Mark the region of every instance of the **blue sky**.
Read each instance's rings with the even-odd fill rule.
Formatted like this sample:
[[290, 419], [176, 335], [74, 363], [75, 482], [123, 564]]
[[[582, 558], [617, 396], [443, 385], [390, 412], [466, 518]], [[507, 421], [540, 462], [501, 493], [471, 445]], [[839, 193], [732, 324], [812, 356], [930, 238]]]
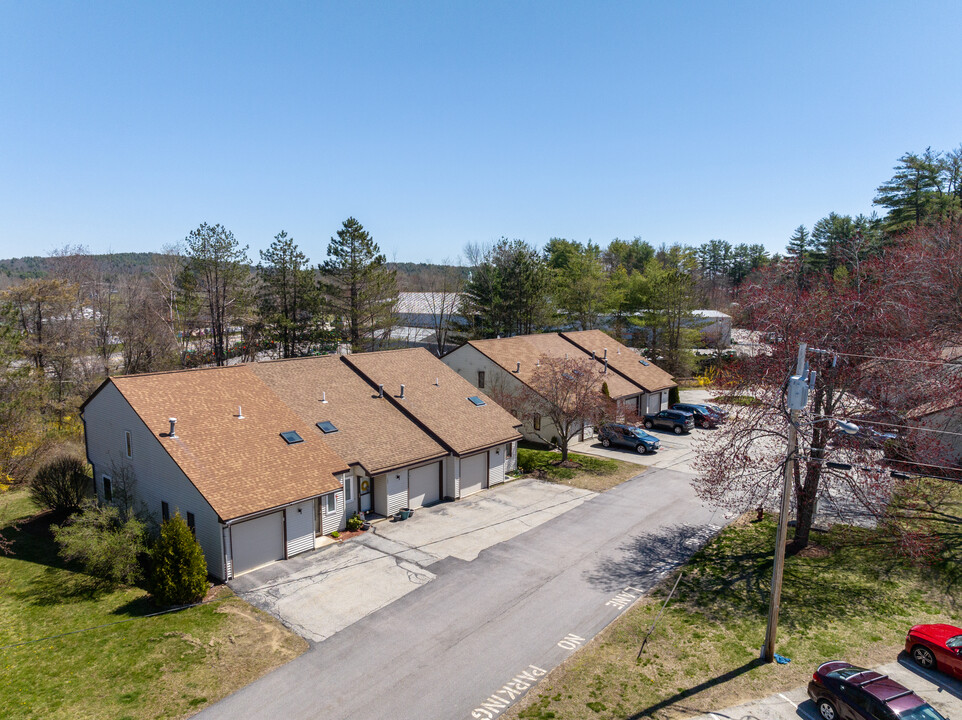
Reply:
[[650, 243], [752, 242], [780, 251], [794, 228], [831, 212], [870, 213], [874, 190], [905, 151], [957, 148], [962, 141], [962, 94], [955, 69], [962, 4], [958, 2], [663, 2], [540, 2], [65, 3], [0, 1], [0, 257], [45, 254], [68, 243], [87, 245], [93, 252], [152, 251], [182, 239], [201, 222], [222, 223], [251, 248], [252, 260], [284, 228], [316, 262], [343, 219], [353, 215], [366, 225], [389, 258], [405, 261], [455, 259], [466, 244], [518, 237], [540, 246], [552, 236], [600, 242], [639, 235]]

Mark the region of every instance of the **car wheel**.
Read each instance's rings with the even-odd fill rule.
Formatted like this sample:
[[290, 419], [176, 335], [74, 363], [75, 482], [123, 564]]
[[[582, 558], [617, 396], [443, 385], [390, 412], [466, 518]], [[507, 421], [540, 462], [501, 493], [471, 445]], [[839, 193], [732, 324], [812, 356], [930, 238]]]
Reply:
[[833, 704], [827, 700], [823, 699], [818, 702], [818, 710], [820, 715], [823, 720], [836, 720], [837, 714]]
[[610, 440], [607, 438], [603, 438], [602, 441], [602, 445], [606, 448], [610, 446]]
[[682, 434], [683, 430], [682, 426], [676, 425], [673, 428], [674, 434], [678, 435]]
[[646, 429], [650, 429], [653, 427], [653, 423], [649, 420], [644, 421], [644, 426]]
[[920, 645], [915, 645], [912, 650], [912, 658], [920, 667], [928, 669], [933, 669], [936, 664], [934, 654], [927, 648]]
[[635, 448], [637, 453], [642, 454], [644, 454], [648, 451], [643, 443], [639, 443]]
[[702, 420], [699, 422], [699, 426], [704, 429], [706, 429], [710, 426], [706, 420]]

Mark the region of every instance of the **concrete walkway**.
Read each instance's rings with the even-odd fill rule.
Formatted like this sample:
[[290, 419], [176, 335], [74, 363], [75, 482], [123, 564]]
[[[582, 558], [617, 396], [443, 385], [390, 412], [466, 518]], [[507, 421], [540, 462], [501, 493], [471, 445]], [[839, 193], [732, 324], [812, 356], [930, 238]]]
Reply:
[[[922, 670], [902, 652], [897, 661], [875, 669], [916, 692], [946, 718], [962, 718], [962, 683], [938, 672]], [[691, 720], [755, 720], [762, 718], [769, 720], [822, 720], [815, 706], [808, 698], [807, 685], [758, 700], [697, 716]]]
[[517, 536], [578, 506], [595, 493], [526, 477], [457, 501], [419, 509], [407, 522], [378, 522], [364, 535], [244, 574], [228, 584], [246, 601], [276, 616], [287, 626], [310, 641], [320, 642], [436, 578], [431, 568], [445, 559], [474, 560], [481, 551]]

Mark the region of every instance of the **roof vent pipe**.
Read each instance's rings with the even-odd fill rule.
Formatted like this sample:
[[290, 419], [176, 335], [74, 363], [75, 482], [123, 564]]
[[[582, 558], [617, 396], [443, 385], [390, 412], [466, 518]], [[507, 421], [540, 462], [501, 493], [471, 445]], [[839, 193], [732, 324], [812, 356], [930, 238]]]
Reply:
[[604, 348], [604, 358], [607, 359], [608, 351], [608, 349], [606, 348]]
[[439, 379], [440, 378], [436, 377], [435, 384], [435, 386], [439, 386]]
[[237, 418], [240, 419], [245, 419], [242, 412], [242, 407], [240, 404], [238, 407], [238, 411]]
[[329, 401], [326, 400], [326, 391], [322, 391], [322, 398], [321, 402], [325, 404]]
[[405, 395], [405, 385], [401, 383], [400, 388], [400, 399], [404, 399]]
[[379, 398], [383, 398], [384, 394], [383, 393], [383, 384], [379, 384], [378, 387], [378, 396]]
[[591, 356], [592, 356], [592, 360], [595, 360], [596, 358], [596, 352], [594, 351], [592, 351]]
[[517, 362], [516, 373], [520, 373], [521, 363], [520, 361]]
[[168, 437], [173, 438], [177, 438], [175, 431], [175, 427], [177, 420], [176, 418], [169, 418], [170, 427]]
[[604, 373], [607, 374], [608, 370], [608, 362], [607, 358], [604, 358]]

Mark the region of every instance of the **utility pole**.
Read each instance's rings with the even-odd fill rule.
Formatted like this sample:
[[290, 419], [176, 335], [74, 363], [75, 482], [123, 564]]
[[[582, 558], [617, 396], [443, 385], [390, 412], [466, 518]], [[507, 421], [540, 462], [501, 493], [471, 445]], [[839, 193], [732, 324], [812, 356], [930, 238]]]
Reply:
[[784, 464], [783, 483], [779, 521], [777, 530], [769, 612], [765, 643], [762, 649], [762, 659], [771, 663], [775, 657], [775, 647], [784, 565], [794, 461], [797, 453], [797, 426], [799, 419], [799, 412], [807, 405], [809, 385], [806, 370], [806, 343], [800, 343], [795, 375], [791, 376], [788, 383], [787, 404], [790, 418], [786, 459]]

